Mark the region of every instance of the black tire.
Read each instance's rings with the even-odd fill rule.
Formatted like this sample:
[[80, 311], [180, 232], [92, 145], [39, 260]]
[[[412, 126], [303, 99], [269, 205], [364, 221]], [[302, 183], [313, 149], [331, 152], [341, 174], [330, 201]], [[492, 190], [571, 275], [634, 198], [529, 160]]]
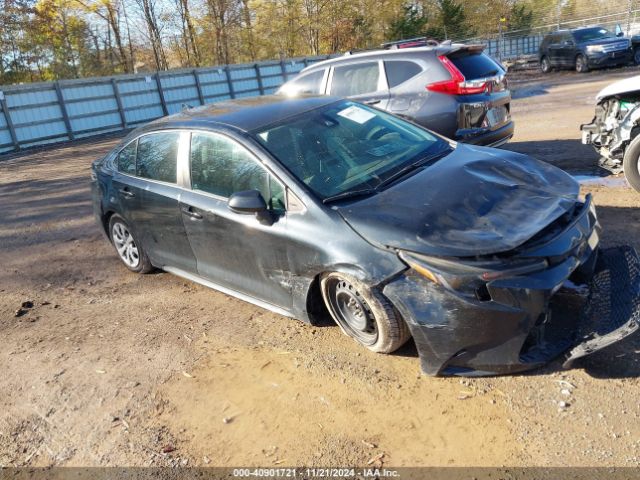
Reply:
[[623, 161], [623, 169], [627, 180], [636, 191], [640, 192], [640, 135], [637, 135], [629, 145], [626, 150]]
[[540, 61], [540, 68], [543, 74], [544, 72], [545, 74], [550, 72], [552, 68], [549, 60], [547, 56], [543, 56]]
[[589, 68], [588, 63], [586, 58], [583, 54], [579, 54], [576, 56], [575, 63], [575, 68], [576, 72], [581, 73], [585, 73], [589, 71]]
[[321, 289], [324, 301], [331, 315], [343, 332], [370, 350], [379, 353], [390, 353], [401, 347], [410, 337], [410, 333], [406, 324], [392, 304], [383, 295], [352, 276], [341, 273], [327, 273], [321, 279]]
[[119, 214], [113, 214], [109, 221], [109, 229], [108, 231], [109, 237], [122, 263], [131, 271], [142, 274], [151, 272], [154, 268], [140, 244], [136, 240], [127, 223]]
[[634, 64], [636, 65], [640, 65], [640, 46], [634, 49]]

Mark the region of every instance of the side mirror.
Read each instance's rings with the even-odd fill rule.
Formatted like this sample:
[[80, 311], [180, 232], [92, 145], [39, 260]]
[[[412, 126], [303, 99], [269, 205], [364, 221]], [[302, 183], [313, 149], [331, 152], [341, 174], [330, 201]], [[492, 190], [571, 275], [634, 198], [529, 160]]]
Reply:
[[267, 210], [267, 206], [265, 201], [260, 192], [256, 190], [247, 190], [233, 193], [229, 199], [228, 204], [229, 209], [237, 213], [244, 214], [256, 214]]
[[231, 211], [241, 214], [254, 214], [261, 223], [272, 224], [273, 220], [262, 194], [257, 190], [248, 190], [233, 193], [228, 201], [228, 206]]
[[624, 32], [622, 31], [619, 32], [615, 35], [618, 37], [622, 37], [624, 36]]

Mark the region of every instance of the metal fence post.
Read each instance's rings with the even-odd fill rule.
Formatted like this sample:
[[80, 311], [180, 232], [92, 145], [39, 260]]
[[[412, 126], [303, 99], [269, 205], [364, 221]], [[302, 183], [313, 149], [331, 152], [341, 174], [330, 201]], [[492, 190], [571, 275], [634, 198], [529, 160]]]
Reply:
[[116, 79], [112, 77], [111, 82], [112, 86], [117, 105], [121, 121], [122, 126], [123, 130], [127, 128], [126, 118], [123, 106], [122, 101], [118, 88]]
[[280, 65], [284, 82], [287, 82], [288, 80], [288, 73], [287, 73], [284, 60], [280, 60]]
[[230, 95], [232, 99], [235, 98], [235, 93], [229, 67], [227, 64], [224, 68], [224, 69], [226, 76], [229, 92]]
[[67, 136], [69, 137], [69, 140], [74, 140], [74, 136], [71, 124], [69, 118], [64, 100], [60, 86], [58, 81], [54, 81], [54, 86], [56, 93], [60, 109], [62, 113], [67, 132]]
[[17, 138], [16, 132], [11, 118], [9, 109], [7, 105], [6, 99], [4, 95], [4, 92], [0, 91], [0, 109], [2, 110], [14, 147], [15, 151], [20, 151], [20, 144]]
[[256, 73], [256, 78], [258, 85], [260, 95], [264, 95], [264, 88], [260, 71], [260, 70], [258, 63], [254, 64], [254, 69]]
[[205, 102], [200, 81], [198, 74], [198, 71], [194, 69], [192, 72], [194, 79], [198, 95], [199, 100], [201, 105], [205, 105]]
[[168, 111], [163, 91], [160, 76], [158, 71], [155, 75], [156, 84], [161, 103], [162, 108], [164, 115], [168, 115]]

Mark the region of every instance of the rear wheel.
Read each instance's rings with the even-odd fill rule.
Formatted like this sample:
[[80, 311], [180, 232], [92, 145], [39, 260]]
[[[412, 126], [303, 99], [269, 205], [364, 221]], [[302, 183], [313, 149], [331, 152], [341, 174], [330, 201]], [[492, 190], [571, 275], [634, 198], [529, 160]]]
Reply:
[[127, 223], [121, 216], [115, 214], [110, 218], [109, 225], [109, 236], [121, 260], [129, 270], [138, 273], [147, 273], [153, 270], [151, 263], [145, 252], [134, 237]]
[[575, 63], [575, 70], [579, 73], [584, 73], [588, 72], [589, 69], [586, 57], [582, 54], [580, 54], [576, 56]]
[[540, 65], [541, 71], [544, 73], [549, 73], [551, 70], [551, 65], [549, 60], [546, 56], [541, 58]]
[[322, 277], [321, 282], [322, 295], [330, 313], [345, 334], [352, 337], [359, 343], [371, 350], [380, 353], [391, 353], [403, 345], [410, 336], [408, 328], [398, 312], [382, 294], [364, 284], [352, 276], [340, 273], [330, 273]]
[[640, 65], [640, 46], [638, 47], [636, 47], [634, 51], [634, 62], [636, 65]]
[[640, 192], [640, 135], [638, 135], [629, 145], [626, 150], [623, 161], [623, 167], [626, 178], [631, 185], [636, 191]]

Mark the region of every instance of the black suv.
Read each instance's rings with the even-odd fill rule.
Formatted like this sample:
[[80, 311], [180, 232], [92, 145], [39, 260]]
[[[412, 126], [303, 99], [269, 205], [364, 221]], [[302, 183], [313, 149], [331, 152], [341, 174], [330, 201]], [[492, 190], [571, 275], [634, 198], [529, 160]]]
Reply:
[[289, 95], [308, 93], [347, 97], [406, 118], [447, 137], [467, 143], [496, 146], [506, 143], [513, 136], [514, 126], [510, 114], [511, 93], [507, 88], [504, 67], [482, 52], [484, 46], [455, 44], [433, 44], [423, 41], [405, 41], [404, 43], [386, 44], [386, 49], [351, 53], [306, 67], [297, 77], [282, 86], [278, 93]]
[[560, 30], [545, 36], [542, 41], [539, 50], [540, 68], [545, 74], [554, 68], [574, 68], [578, 72], [585, 73], [591, 68], [597, 68], [622, 65], [629, 63], [634, 60], [634, 46], [631, 39], [623, 38], [621, 33], [617, 35], [603, 27], [584, 27], [571, 30]]

